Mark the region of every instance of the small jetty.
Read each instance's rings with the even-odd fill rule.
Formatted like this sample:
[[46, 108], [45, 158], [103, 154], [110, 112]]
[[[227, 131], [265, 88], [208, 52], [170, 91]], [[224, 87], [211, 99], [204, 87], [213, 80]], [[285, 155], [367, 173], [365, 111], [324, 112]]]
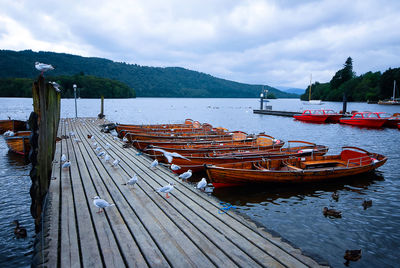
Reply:
[[[243, 267], [322, 267], [319, 263], [304, 254], [298, 249], [276, 237], [232, 210], [222, 214], [218, 213], [221, 206], [217, 199], [196, 189], [193, 184], [182, 181], [166, 167], [159, 166], [155, 169], [150, 169], [151, 159], [142, 155], [132, 148], [122, 148], [123, 142], [109, 134], [101, 133], [99, 125], [107, 123], [104, 119], [90, 118], [60, 119], [57, 137], [62, 137], [56, 144], [49, 190], [45, 204], [42, 231], [38, 236], [39, 245], [35, 246], [33, 266], [60, 267]], [[99, 209], [92, 204], [95, 195], [115, 205], [105, 209], [104, 213], [97, 213]], [[175, 187], [168, 199], [156, 190], [172, 181]], [[72, 165], [68, 168], [62, 168], [61, 157], [64, 153]], [[138, 183], [133, 186], [124, 185], [135, 173], [138, 177]], [[98, 156], [97, 146], [111, 157], [110, 162]], [[116, 159], [120, 160], [118, 167], [110, 165]]]
[[300, 112], [282, 111], [278, 111], [266, 109], [259, 110], [255, 109], [254, 108], [253, 113], [257, 114], [274, 115], [279, 116], [292, 117], [297, 114], [301, 114]]

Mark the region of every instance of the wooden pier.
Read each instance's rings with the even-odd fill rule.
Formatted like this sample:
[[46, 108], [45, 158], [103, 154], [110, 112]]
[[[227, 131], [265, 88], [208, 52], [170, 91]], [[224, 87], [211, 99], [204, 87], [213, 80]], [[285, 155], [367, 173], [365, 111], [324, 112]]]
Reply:
[[274, 115], [279, 116], [292, 117], [296, 114], [300, 114], [300, 112], [281, 111], [267, 110], [268, 109], [263, 110], [259, 110], [255, 109], [254, 108], [253, 113], [258, 114]]
[[[123, 142], [101, 132], [98, 126], [106, 121], [92, 118], [83, 119], [61, 119], [57, 136], [67, 135], [70, 137], [57, 142], [50, 186], [46, 204], [41, 244], [34, 265], [52, 267], [213, 267], [320, 267], [321, 265], [278, 237], [274, 237], [263, 229], [231, 210], [224, 214], [217, 213], [220, 206], [218, 200], [196, 189], [193, 184], [180, 181], [177, 176], [161, 165], [154, 170], [149, 168], [151, 160], [139, 154], [135, 149], [122, 147]], [[95, 149], [92, 145], [94, 141], [111, 157], [111, 163], [115, 159], [121, 159], [118, 167], [113, 167], [103, 159], [98, 157]], [[96, 195], [116, 205], [105, 209], [105, 213], [97, 213], [98, 208], [93, 205], [93, 199]], [[168, 200], [163, 194], [154, 191], [172, 181], [176, 185]], [[65, 154], [71, 163], [71, 168], [61, 168], [61, 154]], [[139, 177], [138, 184], [131, 186], [122, 185], [135, 174]], [[95, 136], [95, 141], [88, 138], [88, 134]]]

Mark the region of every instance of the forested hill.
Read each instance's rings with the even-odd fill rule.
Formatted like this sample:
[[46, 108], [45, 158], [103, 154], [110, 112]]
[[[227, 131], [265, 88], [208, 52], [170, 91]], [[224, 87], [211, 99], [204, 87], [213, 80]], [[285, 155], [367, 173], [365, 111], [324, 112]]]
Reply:
[[[84, 57], [61, 53], [45, 52], [34, 52], [30, 50], [20, 51], [0, 50], [0, 78], [37, 78], [38, 72], [34, 67], [35, 61], [51, 64], [57, 68], [45, 75], [58, 76], [69, 76], [82, 74], [118, 80], [126, 84], [134, 89], [137, 97], [208, 97], [212, 98], [225, 97], [258, 97], [261, 91], [261, 85], [250, 85], [217, 78], [207, 74], [176, 67], [169, 67], [165, 68], [140, 66], [135, 64], [130, 64], [115, 62], [106, 59], [89, 57]], [[266, 87], [275, 97], [282, 98], [298, 98], [298, 95], [283, 92], [271, 87]]]

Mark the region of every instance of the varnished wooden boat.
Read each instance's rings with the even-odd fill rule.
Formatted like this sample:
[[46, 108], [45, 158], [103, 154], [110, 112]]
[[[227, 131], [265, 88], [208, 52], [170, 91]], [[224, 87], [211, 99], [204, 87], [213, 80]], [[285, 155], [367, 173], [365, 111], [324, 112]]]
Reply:
[[192, 119], [185, 119], [184, 123], [172, 124], [144, 124], [140, 125], [128, 124], [117, 124], [116, 127], [120, 127], [122, 130], [124, 127], [139, 128], [151, 128], [149, 129], [156, 128], [164, 129], [181, 128], [199, 128], [201, 127], [201, 123], [197, 121], [193, 121]]
[[21, 155], [28, 155], [30, 150], [30, 144], [29, 137], [31, 133], [31, 131], [17, 131], [19, 132], [15, 132], [14, 136], [10, 136], [4, 137], [8, 147], [10, 151], [14, 152]]
[[25, 121], [17, 120], [0, 120], [0, 134], [2, 134], [7, 131], [10, 130], [14, 132], [26, 130], [26, 123]]
[[257, 146], [261, 147], [270, 146], [273, 148], [279, 148], [283, 146], [284, 142], [265, 134], [259, 134], [255, 136], [246, 135], [242, 133], [235, 133], [231, 140], [220, 140], [216, 139], [210, 140], [191, 140], [193, 141], [185, 140], [135, 140], [131, 141], [132, 145], [139, 150], [143, 150], [149, 147], [150, 145], [159, 147], [176, 148], [196, 149], [214, 147], [212, 148], [235, 147], [252, 147]]
[[339, 179], [345, 177], [365, 173], [376, 169], [384, 164], [388, 160], [385, 156], [376, 153], [372, 153], [356, 147], [343, 147], [342, 152], [338, 155], [301, 157], [261, 161], [253, 161], [237, 163], [216, 165], [206, 165], [206, 169], [209, 180], [216, 187], [224, 187], [239, 186], [248, 184], [271, 183], [280, 183], [287, 184], [306, 183], [321, 182]]
[[201, 124], [196, 121], [192, 124], [184, 124], [162, 125], [145, 125], [147, 126], [137, 125], [119, 124], [115, 127], [117, 132], [122, 136], [129, 132], [167, 132], [167, 133], [171, 132], [175, 133], [186, 132], [202, 132], [211, 131], [220, 132], [224, 132], [227, 130], [223, 128], [214, 128], [208, 123]]
[[195, 134], [191, 135], [187, 134], [176, 135], [172, 134], [168, 136], [166, 135], [138, 133], [127, 133], [125, 136], [128, 140], [130, 142], [137, 140], [161, 140], [180, 141], [184, 141], [189, 142], [194, 141], [217, 140], [241, 140], [248, 136], [246, 133], [239, 131], [236, 131], [225, 134], [217, 134], [199, 135]]
[[129, 132], [131, 136], [132, 135], [138, 135], [142, 136], [143, 135], [157, 137], [161, 137], [165, 136], [170, 137], [180, 137], [185, 136], [183, 137], [192, 136], [197, 136], [220, 135], [228, 135], [228, 133], [224, 131], [217, 129], [206, 130], [202, 128], [196, 129], [192, 128], [190, 129], [171, 129], [167, 130], [161, 129], [148, 129], [144, 130], [134, 129], [135, 130], [127, 129], [122, 129], [118, 132], [118, 136], [121, 138], [125, 137]]
[[214, 165], [247, 161], [254, 161], [264, 159], [270, 159], [306, 156], [309, 155], [323, 155], [327, 153], [328, 147], [321, 145], [317, 145], [309, 142], [299, 141], [291, 141], [291, 143], [296, 143], [303, 144], [300, 146], [286, 148], [266, 149], [262, 150], [258, 149], [244, 150], [241, 149], [228, 152], [196, 153], [183, 156], [186, 158], [174, 157], [170, 163], [164, 154], [154, 156], [161, 162], [174, 164], [179, 166], [182, 168], [176, 172], [179, 173], [190, 169], [194, 172], [204, 170], [204, 165], [207, 164], [216, 164]]

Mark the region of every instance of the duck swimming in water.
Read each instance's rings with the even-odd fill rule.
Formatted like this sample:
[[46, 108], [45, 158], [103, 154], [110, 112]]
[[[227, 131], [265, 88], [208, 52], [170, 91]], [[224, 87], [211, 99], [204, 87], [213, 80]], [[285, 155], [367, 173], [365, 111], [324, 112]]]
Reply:
[[20, 239], [18, 238], [26, 238], [27, 236], [27, 232], [25, 228], [20, 226], [19, 221], [14, 219], [13, 224], [16, 225], [15, 230], [14, 228], [14, 233], [16, 237], [16, 238]]
[[341, 218], [341, 212], [337, 210], [333, 209], [328, 209], [326, 206], [325, 208], [324, 206], [323, 211], [324, 216], [330, 216], [338, 218]]
[[359, 250], [346, 250], [345, 252], [344, 259], [346, 260], [345, 265], [348, 266], [350, 261], [358, 261], [361, 257], [362, 254], [361, 249]]
[[364, 200], [362, 204], [362, 205], [364, 208], [364, 210], [372, 206], [372, 200]]

